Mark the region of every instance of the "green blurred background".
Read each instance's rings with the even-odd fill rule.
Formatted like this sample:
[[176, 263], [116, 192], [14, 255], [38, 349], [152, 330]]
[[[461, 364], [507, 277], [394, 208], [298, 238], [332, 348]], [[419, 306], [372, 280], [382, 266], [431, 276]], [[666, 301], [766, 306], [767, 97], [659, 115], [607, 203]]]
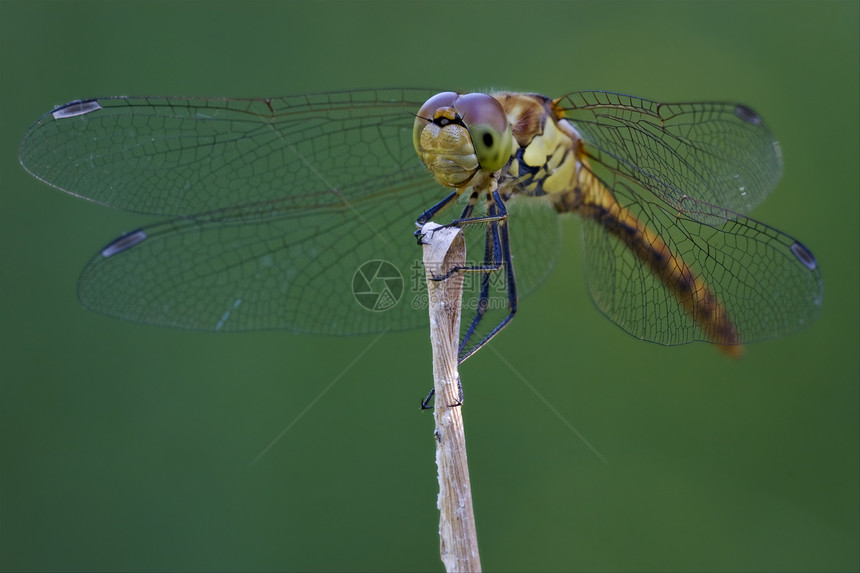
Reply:
[[[29, 125], [56, 104], [83, 97], [120, 94], [266, 96], [360, 87], [437, 86], [441, 89], [506, 88], [556, 94], [592, 87], [666, 100], [737, 100], [757, 108], [780, 140], [786, 164], [783, 182], [753, 216], [802, 239], [818, 257], [826, 285], [821, 320], [799, 335], [750, 347], [742, 361], [730, 361], [705, 344], [668, 349], [635, 341], [593, 309], [583, 283], [577, 220], [565, 221], [564, 251], [549, 282], [521, 303], [521, 313], [493, 345], [609, 462], [600, 461], [490, 349], [477, 354], [461, 370], [467, 396], [464, 410], [480, 545], [485, 570], [858, 570], [858, 352], [860, 240], [858, 2], [574, 2], [51, 2], [0, 1], [1, 86], [0, 299], [0, 568], [11, 570], [439, 570], [432, 414], [418, 412], [417, 403], [431, 383], [427, 332], [343, 339], [272, 333], [222, 335], [176, 331], [127, 323], [86, 312], [75, 301], [76, 276], [95, 249], [144, 220], [64, 196], [25, 174], [17, 161], [17, 145]], [[254, 458], [301, 413], [305, 413], [257, 463]], [[334, 379], [331, 389], [305, 410]]]

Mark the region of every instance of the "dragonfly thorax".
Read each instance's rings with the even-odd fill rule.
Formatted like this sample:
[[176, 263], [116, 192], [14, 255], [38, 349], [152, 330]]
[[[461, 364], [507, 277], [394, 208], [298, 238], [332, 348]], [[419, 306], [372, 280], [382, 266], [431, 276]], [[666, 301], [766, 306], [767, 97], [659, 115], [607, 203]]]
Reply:
[[569, 194], [575, 193], [582, 159], [577, 152], [580, 146], [580, 136], [576, 130], [563, 116], [563, 112], [555, 106], [553, 100], [537, 94], [500, 93], [493, 96], [501, 102], [511, 123], [516, 146], [507, 169], [507, 175], [502, 183], [512, 187], [513, 192], [528, 195], [556, 195], [556, 201], [570, 202]]

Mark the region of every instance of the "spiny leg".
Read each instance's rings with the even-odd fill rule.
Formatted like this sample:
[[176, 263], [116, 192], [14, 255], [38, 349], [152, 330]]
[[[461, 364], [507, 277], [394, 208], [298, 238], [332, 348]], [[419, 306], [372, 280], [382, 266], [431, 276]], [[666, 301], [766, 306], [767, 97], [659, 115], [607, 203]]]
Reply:
[[[487, 223], [484, 260], [484, 265], [460, 268], [455, 270], [466, 271], [483, 272], [480, 295], [477, 313], [459, 346], [460, 356], [457, 363], [461, 363], [488, 342], [510, 322], [517, 310], [517, 292], [509, 241], [509, 234], [507, 224], [507, 210], [497, 191], [493, 191], [492, 200], [488, 206], [488, 216], [457, 220], [451, 223], [459, 225], [477, 223]], [[464, 354], [464, 349], [487, 310], [489, 301], [490, 272], [499, 270], [503, 266], [505, 267], [509, 314], [485, 336], [479, 343]], [[436, 389], [431, 389], [427, 396], [422, 402], [421, 409], [428, 409]], [[453, 406], [461, 405], [463, 400], [463, 389], [459, 386], [459, 403]], [[469, 214], [471, 209], [467, 207]]]
[[[481, 288], [476, 313], [467, 331], [464, 335], [459, 345], [458, 354], [462, 354], [463, 350], [485, 314], [489, 303], [490, 272], [483, 272], [481, 278]], [[501, 260], [501, 248], [499, 234], [499, 224], [495, 222], [487, 225], [486, 229], [485, 238], [484, 267], [494, 267], [494, 270], [498, 270]], [[494, 205], [489, 205], [488, 212], [493, 213], [497, 210]]]
[[[458, 401], [453, 404], [449, 404], [448, 407], [457, 407], [462, 405], [463, 401], [463, 392], [462, 385], [458, 374], [457, 382], [458, 390]], [[435, 394], [435, 388], [431, 388], [426, 398], [422, 401], [421, 406], [421, 410], [425, 410], [430, 409], [429, 403], [433, 398]]]
[[495, 203], [503, 217], [496, 226], [498, 234], [497, 236], [500, 262], [497, 263], [505, 268], [508, 300], [508, 315], [497, 325], [476, 345], [470, 349], [465, 350], [468, 340], [473, 334], [475, 329], [487, 310], [488, 300], [489, 274], [485, 283], [482, 283], [481, 297], [478, 312], [469, 329], [461, 342], [459, 350], [460, 355], [458, 362], [461, 363], [491, 340], [497, 334], [511, 321], [517, 310], [518, 299], [509, 241], [509, 233], [507, 223], [507, 210], [496, 192], [494, 192]]
[[[467, 225], [484, 224], [490, 225], [506, 218], [507, 214], [503, 204], [501, 210], [488, 211], [488, 216], [471, 217], [480, 192], [476, 190], [471, 193], [469, 200], [460, 217], [443, 226], [448, 227], [456, 226], [461, 228]], [[433, 276], [430, 280], [445, 280], [457, 272], [465, 271], [474, 272], [492, 272], [500, 269], [501, 264], [496, 257], [497, 262], [490, 264], [451, 267], [443, 276]], [[428, 222], [430, 218], [450, 204], [457, 196], [459, 192], [453, 192], [441, 201], [423, 213], [416, 222], [417, 226], [422, 226]], [[420, 245], [424, 235], [419, 228], [415, 233]], [[495, 200], [501, 203], [498, 194], [494, 192]]]

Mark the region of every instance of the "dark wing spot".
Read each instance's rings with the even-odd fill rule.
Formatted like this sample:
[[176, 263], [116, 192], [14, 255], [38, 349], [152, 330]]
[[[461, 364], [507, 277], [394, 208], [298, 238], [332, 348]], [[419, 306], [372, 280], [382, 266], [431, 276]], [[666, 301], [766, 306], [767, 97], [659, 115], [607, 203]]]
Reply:
[[52, 113], [53, 118], [57, 120], [83, 115], [103, 108], [101, 106], [96, 100], [82, 100], [66, 104], [55, 109]]
[[797, 259], [810, 270], [815, 270], [817, 267], [817, 262], [811, 251], [798, 241], [795, 241], [790, 247], [790, 249]]
[[102, 250], [101, 254], [105, 259], [125, 251], [139, 244], [148, 238], [147, 233], [142, 228], [123, 235], [113, 241]]
[[743, 105], [737, 105], [734, 109], [734, 114], [742, 120], [754, 125], [759, 125], [763, 122], [761, 118], [755, 111], [748, 107]]

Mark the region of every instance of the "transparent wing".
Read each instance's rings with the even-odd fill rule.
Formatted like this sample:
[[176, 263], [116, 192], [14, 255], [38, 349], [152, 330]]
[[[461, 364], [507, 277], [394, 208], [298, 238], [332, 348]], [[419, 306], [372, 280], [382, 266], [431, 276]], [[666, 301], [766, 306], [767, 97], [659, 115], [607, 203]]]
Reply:
[[[630, 210], [641, 223], [658, 234], [674, 253], [700, 277], [726, 310], [737, 331], [739, 344], [770, 339], [796, 331], [810, 324], [819, 314], [822, 301], [822, 284], [820, 271], [811, 252], [795, 239], [773, 228], [741, 215], [687, 198], [682, 209], [673, 209], [644, 189], [641, 183], [627, 174], [594, 162], [593, 167], [621, 204]], [[665, 345], [674, 345], [697, 341], [711, 341], [655, 273], [640, 261], [626, 245], [596, 222], [586, 219], [583, 225], [583, 241], [586, 275], [590, 294], [597, 307], [610, 319], [635, 337]]]
[[[822, 297], [821, 275], [812, 253], [793, 237], [744, 216], [773, 189], [781, 174], [782, 162], [779, 146], [756, 112], [742, 105], [718, 103], [666, 104], [608, 92], [576, 92], [559, 100], [559, 105], [583, 138], [583, 153], [592, 170], [620, 204], [663, 241], [702, 280], [726, 310], [741, 343], [773, 338], [803, 328], [819, 314]], [[586, 219], [582, 230], [589, 292], [600, 311], [637, 338], [670, 345], [709, 339], [656, 274], [633, 253], [627, 245], [596, 222]]]
[[[428, 322], [421, 251], [412, 235], [416, 217], [448, 193], [432, 179], [415, 155], [411, 140], [414, 114], [435, 91], [394, 89], [317, 94], [271, 99], [114, 98], [71, 102], [47, 114], [31, 127], [20, 146], [20, 161], [30, 173], [63, 191], [107, 205], [135, 212], [173, 216], [170, 220], [128, 233], [106, 246], [88, 263], [78, 283], [82, 304], [99, 312], [147, 323], [193, 329], [226, 331], [272, 329], [340, 335], [413, 328]], [[548, 272], [557, 250], [542, 249], [523, 269], [523, 294], [535, 286]], [[547, 225], [545, 213], [522, 226]], [[450, 220], [460, 213], [454, 209], [444, 215]]]
[[746, 106], [726, 103], [660, 103], [630, 96], [598, 91], [583, 91], [570, 94], [559, 101], [559, 105], [590, 147], [588, 154], [679, 210], [689, 198], [742, 214], [748, 213], [770, 193], [781, 175], [782, 161], [779, 145], [758, 114]]
[[176, 218], [132, 233], [112, 243], [90, 261], [79, 280], [79, 296], [84, 306], [104, 313], [146, 323], [201, 330], [232, 331], [279, 329], [324, 334], [353, 334], [418, 327], [427, 322], [426, 306], [414, 304], [424, 289], [420, 248], [413, 237], [415, 213], [438, 196], [439, 188], [421, 171], [398, 179], [398, 183], [410, 191], [406, 194], [389, 191], [371, 200], [356, 201], [345, 207], [280, 210], [272, 216], [270, 203], [245, 205], [187, 218]]
[[434, 90], [393, 89], [356, 91], [261, 99], [115, 97], [73, 102], [60, 107], [42, 117], [26, 133], [19, 152], [21, 164], [36, 177], [64, 191], [93, 201], [134, 212], [162, 215], [188, 215], [241, 205], [290, 197], [289, 209], [319, 208], [358, 200], [375, 189], [355, 184], [400, 170], [420, 170], [410, 141], [414, 114]]

